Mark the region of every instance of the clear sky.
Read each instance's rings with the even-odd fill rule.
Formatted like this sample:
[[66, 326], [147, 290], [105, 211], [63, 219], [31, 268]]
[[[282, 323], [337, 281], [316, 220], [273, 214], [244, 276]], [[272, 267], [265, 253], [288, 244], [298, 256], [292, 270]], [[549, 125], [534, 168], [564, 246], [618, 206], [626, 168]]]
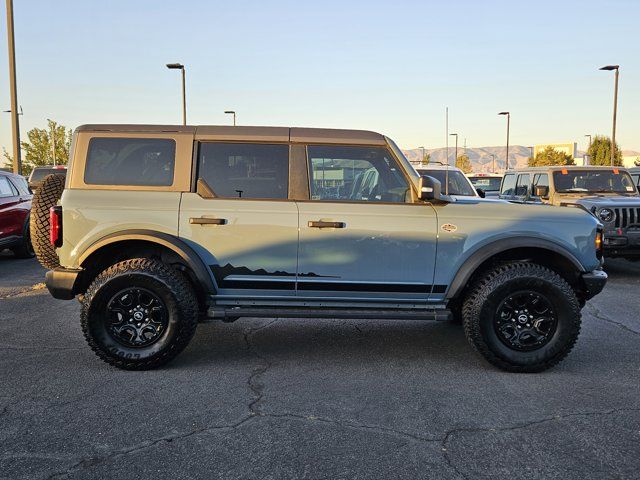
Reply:
[[[584, 149], [586, 134], [611, 133], [613, 74], [596, 70], [605, 64], [621, 64], [617, 139], [623, 149], [640, 150], [640, 0], [592, 1], [401, 1], [324, 1], [106, 0], [14, 0], [19, 102], [23, 106], [22, 131], [45, 124], [50, 117], [72, 128], [84, 123], [181, 123], [179, 72], [165, 69], [168, 62], [181, 62], [187, 65], [188, 121], [193, 124], [228, 124], [231, 120], [223, 111], [237, 109], [239, 124], [303, 126], [374, 129], [393, 137], [402, 148], [437, 147], [445, 145], [444, 110], [450, 108], [450, 130], [467, 139], [468, 146], [504, 145], [505, 118], [496, 116], [500, 110], [512, 111], [511, 144], [576, 142]], [[10, 108], [4, 11], [2, 7], [0, 62], [0, 108]], [[10, 114], [0, 113], [0, 144], [10, 150]]]

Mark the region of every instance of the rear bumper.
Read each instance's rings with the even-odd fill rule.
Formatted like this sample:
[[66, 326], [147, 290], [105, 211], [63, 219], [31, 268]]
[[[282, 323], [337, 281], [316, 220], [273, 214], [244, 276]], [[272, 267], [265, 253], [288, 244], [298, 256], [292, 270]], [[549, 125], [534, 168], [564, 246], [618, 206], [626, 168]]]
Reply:
[[61, 267], [54, 270], [48, 271], [45, 276], [45, 284], [51, 295], [56, 299], [69, 300], [74, 298], [76, 294], [76, 286], [78, 283], [78, 279], [83, 270], [67, 269]]
[[581, 276], [584, 287], [585, 299], [590, 299], [601, 292], [606, 284], [608, 276], [603, 270], [592, 270], [594, 271], [583, 273]]

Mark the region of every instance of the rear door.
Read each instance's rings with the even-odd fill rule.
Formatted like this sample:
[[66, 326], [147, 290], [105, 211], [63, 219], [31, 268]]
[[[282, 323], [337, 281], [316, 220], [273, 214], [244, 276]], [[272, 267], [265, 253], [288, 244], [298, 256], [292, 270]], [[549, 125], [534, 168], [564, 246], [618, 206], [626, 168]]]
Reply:
[[190, 243], [206, 261], [217, 281], [217, 304], [234, 304], [261, 298], [288, 297], [295, 296], [298, 236], [298, 210], [295, 202], [289, 199], [289, 161], [288, 128], [283, 135], [260, 143], [248, 141], [201, 141], [198, 146], [195, 191], [182, 194], [178, 235]]
[[391, 303], [395, 305], [411, 303], [425, 304], [433, 289], [433, 280], [436, 249], [437, 220], [435, 210], [428, 204], [411, 203], [410, 183], [385, 146], [307, 145], [307, 153], [310, 199], [298, 202], [300, 230], [298, 278], [298, 299], [321, 299], [326, 302]]
[[23, 213], [21, 212], [20, 205], [21, 202], [19, 193], [6, 176], [2, 175], [0, 178], [0, 239], [5, 239], [9, 237], [18, 236], [22, 235], [23, 221]]

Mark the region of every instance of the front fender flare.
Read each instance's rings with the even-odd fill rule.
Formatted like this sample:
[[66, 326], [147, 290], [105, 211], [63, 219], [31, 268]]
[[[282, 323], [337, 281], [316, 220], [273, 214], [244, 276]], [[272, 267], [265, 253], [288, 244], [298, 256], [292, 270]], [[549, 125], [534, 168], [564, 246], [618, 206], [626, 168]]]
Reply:
[[521, 248], [539, 248], [548, 250], [561, 255], [574, 265], [578, 272], [583, 272], [584, 268], [578, 259], [570, 252], [565, 248], [552, 241], [540, 238], [522, 237], [514, 237], [512, 238], [500, 239], [481, 247], [469, 256], [462, 265], [456, 274], [450, 286], [446, 295], [447, 299], [455, 298], [462, 291], [469, 281], [473, 274], [482, 263], [494, 256], [512, 249]]

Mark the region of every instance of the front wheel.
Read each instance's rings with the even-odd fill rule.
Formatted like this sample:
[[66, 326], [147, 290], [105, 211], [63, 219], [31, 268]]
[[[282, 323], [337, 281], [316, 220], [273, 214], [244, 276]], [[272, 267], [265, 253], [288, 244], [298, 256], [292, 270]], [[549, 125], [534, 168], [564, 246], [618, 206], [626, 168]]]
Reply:
[[462, 314], [465, 334], [472, 346], [490, 363], [504, 370], [516, 372], [539, 372], [554, 366], [567, 356], [577, 340], [581, 324], [581, 317], [579, 301], [570, 285], [554, 271], [540, 265], [527, 263], [511, 263], [496, 267], [479, 278], [471, 289], [463, 304]]
[[160, 261], [143, 258], [121, 261], [103, 271], [90, 285], [81, 302], [81, 323], [83, 332], [89, 345], [102, 360], [119, 368], [131, 370], [145, 370], [160, 366], [170, 361], [187, 346], [196, 329], [198, 312], [198, 303], [193, 290], [183, 275]]

